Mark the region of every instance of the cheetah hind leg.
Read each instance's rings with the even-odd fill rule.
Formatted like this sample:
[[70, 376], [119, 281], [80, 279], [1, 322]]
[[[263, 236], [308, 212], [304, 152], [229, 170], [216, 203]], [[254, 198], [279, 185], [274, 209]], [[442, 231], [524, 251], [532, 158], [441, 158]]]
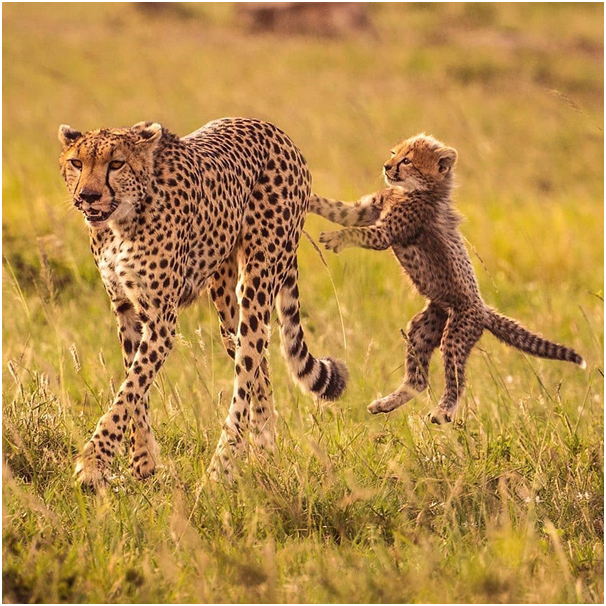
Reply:
[[483, 329], [482, 319], [478, 318], [476, 310], [472, 309], [467, 312], [456, 314], [451, 311], [443, 335], [441, 345], [442, 356], [444, 361], [445, 379], [445, 389], [438, 405], [428, 416], [431, 422], [439, 425], [452, 422], [465, 388], [465, 369], [468, 358], [473, 348], [482, 335]]
[[[210, 285], [209, 292], [217, 311], [220, 323], [222, 340], [226, 351], [231, 358], [235, 360], [237, 321], [239, 314], [236, 291], [238, 275], [238, 269], [236, 255], [232, 255], [216, 272]], [[265, 355], [260, 364], [250, 408], [250, 423], [251, 445], [254, 453], [268, 453], [274, 451], [277, 414], [275, 410], [267, 357]]]
[[427, 378], [432, 354], [439, 344], [445, 327], [447, 317], [445, 312], [433, 303], [429, 302], [424, 309], [413, 318], [408, 325], [405, 337], [407, 341], [406, 370], [406, 378], [400, 387], [394, 392], [384, 398], [375, 401], [368, 406], [368, 411], [373, 414], [390, 412], [403, 405], [428, 388]]
[[265, 356], [261, 361], [255, 388], [255, 396], [251, 403], [250, 427], [251, 427], [252, 452], [258, 457], [265, 459], [267, 454], [273, 453], [275, 449], [276, 428], [277, 414], [274, 403], [273, 394], [270, 378], [268, 361]]
[[[211, 480], [222, 479], [230, 483], [234, 478], [236, 462], [248, 453], [248, 442], [245, 438], [249, 425], [251, 406], [251, 395], [261, 374], [261, 363], [266, 354], [269, 337], [269, 324], [274, 303], [274, 294], [271, 289], [274, 279], [273, 270], [261, 269], [258, 263], [249, 263], [249, 259], [241, 258], [238, 265], [240, 279], [236, 292], [240, 311], [236, 339], [234, 389], [229, 411], [216, 449], [207, 472]], [[256, 251], [249, 252], [250, 258], [255, 258]], [[246, 305], [242, 303], [246, 297]], [[246, 295], [252, 291], [252, 296]]]

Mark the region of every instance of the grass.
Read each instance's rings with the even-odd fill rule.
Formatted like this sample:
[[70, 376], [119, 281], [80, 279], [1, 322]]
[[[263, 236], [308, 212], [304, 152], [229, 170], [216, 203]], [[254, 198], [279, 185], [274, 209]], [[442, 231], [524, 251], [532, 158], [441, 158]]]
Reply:
[[[376, 34], [334, 40], [247, 34], [232, 25], [229, 6], [192, 4], [189, 16], [145, 17], [129, 4], [4, 4], [3, 9], [3, 596], [9, 602], [603, 602], [603, 5], [556, 4], [371, 5]], [[57, 166], [59, 123], [85, 129], [156, 119], [182, 135], [224, 114], [270, 119], [291, 135], [309, 160], [318, 193], [351, 200], [378, 188], [381, 163], [393, 142], [423, 129], [459, 149], [457, 204], [467, 219], [462, 230], [475, 249], [474, 263], [486, 301], [557, 341], [573, 345], [588, 360], [588, 369], [530, 358], [484, 337], [469, 362], [469, 387], [454, 427], [433, 428], [423, 419], [444, 384], [438, 356], [431, 366], [431, 392], [389, 417], [368, 418], [365, 404], [396, 387], [403, 373], [404, 345], [398, 331], [422, 306], [390, 255], [355, 250], [327, 257], [328, 273], [312, 244], [303, 238], [300, 251], [303, 320], [313, 352], [342, 356], [351, 368], [351, 384], [342, 402], [319, 405], [293, 387], [275, 339], [271, 350], [274, 391], [280, 415], [278, 452], [270, 467], [252, 461], [235, 487], [209, 486], [204, 474], [230, 400], [232, 367], [221, 346], [216, 318], [206, 297], [180, 317], [178, 343], [152, 391], [152, 407], [164, 465], [150, 482], [135, 483], [118, 460], [115, 480], [105, 494], [85, 495], [71, 485], [73, 462], [121, 378], [120, 354], [110, 307], [91, 257], [81, 216], [72, 211]], [[311, 216], [306, 227], [313, 239], [329, 224]]]

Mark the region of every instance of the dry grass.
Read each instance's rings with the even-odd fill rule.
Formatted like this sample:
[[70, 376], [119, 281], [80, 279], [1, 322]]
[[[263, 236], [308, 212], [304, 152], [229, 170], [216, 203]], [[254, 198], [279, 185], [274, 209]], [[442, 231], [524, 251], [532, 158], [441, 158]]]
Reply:
[[[377, 36], [332, 40], [251, 36], [231, 28], [229, 6], [201, 4], [190, 7], [193, 14], [152, 20], [125, 4], [4, 4], [3, 311], [3, 582], [4, 601], [85, 602], [603, 602], [603, 6], [584, 4], [372, 5]], [[72, 211], [57, 169], [56, 129], [61, 122], [82, 129], [158, 120], [182, 135], [224, 114], [270, 119], [291, 135], [308, 158], [318, 193], [352, 199], [379, 187], [379, 169], [392, 142], [424, 129], [460, 151], [458, 205], [468, 220], [462, 228], [484, 262], [474, 260], [486, 301], [553, 339], [573, 345], [588, 359], [589, 369], [528, 358], [485, 337], [469, 363], [469, 387], [455, 428], [429, 428], [423, 418], [441, 387], [441, 364], [432, 365], [432, 392], [387, 418], [369, 418], [364, 408], [371, 399], [396, 387], [403, 371], [403, 344], [398, 331], [422, 305], [389, 255], [354, 250], [327, 258], [330, 277], [312, 245], [304, 239], [300, 251], [303, 320], [314, 352], [346, 357], [353, 378], [343, 401], [322, 407], [295, 390], [274, 341], [272, 345], [273, 382], [280, 415], [280, 446], [273, 466], [251, 465], [235, 488], [208, 487], [203, 474], [227, 408], [232, 369], [220, 343], [216, 319], [206, 297], [180, 317], [180, 340], [151, 394], [164, 467], [153, 480], [140, 484], [121, 474], [106, 495], [85, 496], [71, 486], [72, 461], [111, 398], [112, 383], [121, 377], [120, 354], [108, 302], [90, 256], [82, 218]], [[314, 239], [326, 223], [311, 217], [306, 227]], [[338, 302], [348, 345], [344, 351]]]

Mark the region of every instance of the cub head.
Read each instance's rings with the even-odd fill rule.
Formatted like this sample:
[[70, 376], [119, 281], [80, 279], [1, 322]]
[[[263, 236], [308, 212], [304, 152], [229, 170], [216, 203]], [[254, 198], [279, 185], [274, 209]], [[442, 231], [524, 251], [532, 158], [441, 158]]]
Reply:
[[391, 151], [391, 157], [384, 165], [384, 173], [387, 184], [400, 187], [408, 192], [419, 190], [425, 191], [437, 188], [448, 188], [452, 185], [453, 169], [457, 160], [457, 153], [455, 149], [447, 146], [430, 136], [419, 134], [396, 145]]
[[58, 136], [63, 148], [60, 158], [61, 171], [76, 208], [82, 212], [89, 226], [95, 228], [104, 227], [108, 221], [122, 221], [136, 214], [147, 193], [150, 174], [153, 168], [154, 152], [163, 134], [162, 125], [155, 123], [138, 123], [130, 129], [105, 129], [90, 131], [84, 134], [64, 124], [59, 127]]

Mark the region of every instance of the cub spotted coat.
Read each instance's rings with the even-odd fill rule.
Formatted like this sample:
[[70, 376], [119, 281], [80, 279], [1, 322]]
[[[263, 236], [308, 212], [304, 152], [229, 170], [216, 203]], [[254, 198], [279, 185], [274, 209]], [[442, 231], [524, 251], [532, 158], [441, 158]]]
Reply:
[[394, 148], [383, 168], [388, 187], [353, 204], [312, 196], [309, 210], [348, 228], [337, 232], [323, 232], [319, 239], [328, 249], [338, 253], [346, 247], [355, 246], [377, 250], [392, 248], [396, 257], [418, 290], [428, 301], [425, 309], [413, 318], [407, 329], [406, 376], [401, 386], [393, 393], [370, 404], [368, 408], [371, 413], [388, 412], [396, 409], [427, 388], [427, 373], [432, 352], [439, 346], [442, 353], [446, 378], [445, 390], [437, 407], [430, 415], [433, 423], [451, 422], [464, 389], [466, 363], [470, 353], [486, 328], [504, 343], [536, 356], [572, 362], [586, 367], [584, 360], [572, 349], [553, 343], [534, 334], [515, 321], [500, 314], [485, 304], [481, 297], [468, 253], [458, 227], [460, 220], [452, 205], [451, 192], [457, 152], [431, 137], [419, 135], [406, 140]]

